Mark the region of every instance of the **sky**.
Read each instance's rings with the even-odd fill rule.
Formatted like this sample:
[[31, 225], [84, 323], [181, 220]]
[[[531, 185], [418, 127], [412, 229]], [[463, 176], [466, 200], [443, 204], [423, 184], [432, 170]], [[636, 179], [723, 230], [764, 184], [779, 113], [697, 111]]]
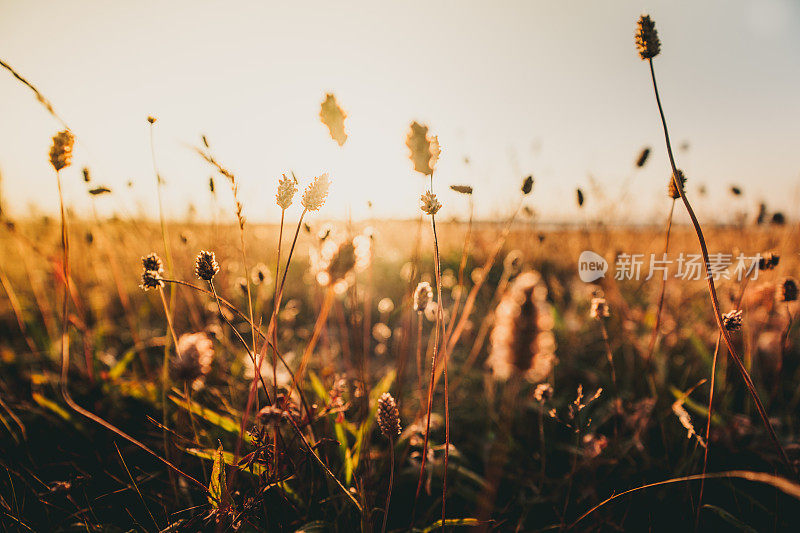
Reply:
[[[206, 134], [216, 158], [237, 175], [245, 214], [250, 221], [274, 221], [281, 215], [273, 199], [278, 178], [291, 170], [304, 182], [325, 171], [333, 180], [330, 198], [320, 217], [417, 217], [419, 196], [427, 184], [410, 163], [404, 138], [413, 119], [427, 124], [439, 138], [443, 153], [433, 182], [445, 217], [465, 215], [468, 202], [446, 188], [453, 184], [472, 184], [477, 216], [496, 219], [517, 205], [522, 178], [535, 176], [534, 192], [526, 202], [544, 221], [580, 220], [574, 189], [586, 191], [585, 210], [594, 217], [613, 212], [628, 221], [663, 220], [670, 205], [665, 190], [670, 173], [647, 65], [637, 57], [633, 39], [636, 20], [645, 11], [655, 19], [663, 50], [654, 63], [674, 145], [687, 145], [676, 154], [700, 213], [722, 219], [739, 210], [752, 210], [760, 200], [792, 217], [798, 204], [800, 119], [800, 3], [792, 0], [505, 1], [371, 1], [233, 2], [211, 1], [63, 2], [0, 0], [0, 56], [41, 90], [77, 136], [74, 165], [62, 173], [67, 201], [79, 215], [93, 208], [80, 172], [88, 165], [96, 185], [107, 185], [113, 193], [93, 199], [99, 214], [158, 216], [147, 116], [155, 116], [154, 143], [157, 163], [164, 180], [164, 211], [168, 218], [182, 218], [191, 204], [202, 218], [215, 212], [207, 184], [212, 171], [191, 149]], [[22, 84], [0, 68], [0, 169], [5, 209], [20, 217], [32, 211], [54, 213], [57, 207], [56, 181], [47, 157], [52, 136], [61, 128]], [[334, 93], [347, 114], [348, 142], [340, 149], [319, 120], [319, 107], [327, 92]], [[218, 178], [218, 206], [231, 214], [231, 193]], [[642, 147], [653, 146], [652, 156], [643, 170], [633, 165]], [[735, 183], [746, 193], [737, 199], [726, 191]]]

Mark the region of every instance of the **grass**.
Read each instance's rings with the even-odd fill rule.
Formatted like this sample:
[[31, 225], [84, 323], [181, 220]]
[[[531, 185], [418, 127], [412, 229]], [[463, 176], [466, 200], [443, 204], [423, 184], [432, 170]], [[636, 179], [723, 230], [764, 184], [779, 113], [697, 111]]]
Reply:
[[[676, 190], [665, 228], [606, 225], [588, 218], [572, 227], [544, 227], [524, 213], [534, 178], [525, 178], [518, 205], [499, 223], [472, 218], [477, 196], [468, 185], [454, 189], [470, 196], [467, 221], [436, 219], [437, 200], [422, 198], [432, 231], [423, 231], [423, 219], [361, 223], [322, 220], [317, 211], [327, 197], [327, 177], [315, 180], [290, 210], [296, 182], [284, 177], [279, 226], [249, 224], [243, 217], [237, 178], [213, 156], [207, 139], [196, 151], [232, 188], [236, 218], [228, 226], [167, 219], [160, 203], [160, 178], [153, 149], [153, 165], [159, 191], [159, 221], [108, 218], [72, 213], [61, 201], [60, 224], [48, 218], [3, 218], [0, 319], [0, 523], [5, 531], [422, 531], [472, 529], [499, 531], [737, 529], [792, 530], [800, 514], [798, 420], [800, 365], [796, 298], [780, 302], [785, 277], [798, 273], [800, 238], [794, 224], [701, 225], [678, 175], [652, 61], [660, 50], [652, 21], [642, 18], [636, 44], [648, 64]], [[618, 254], [696, 254], [699, 243], [704, 274], [710, 270], [710, 252], [778, 253], [783, 259], [754, 279], [616, 279], [613, 263]], [[429, 193], [444, 189], [437, 174], [438, 140], [416, 121], [407, 139], [415, 170], [430, 178]], [[578, 280], [577, 257], [589, 248], [610, 261], [610, 273], [590, 284]], [[340, 147], [347, 141], [344, 110], [327, 94], [320, 116]], [[378, 398], [397, 398], [402, 432], [379, 435]], [[142, 258], [154, 249], [163, 249], [169, 269], [142, 273]], [[433, 285], [433, 304], [418, 314], [412, 307], [419, 282]], [[0, 61], [59, 120], [52, 104], [24, 77]], [[742, 330], [725, 327], [725, 310], [743, 310]], [[692, 221], [689, 227], [672, 222], [678, 196]], [[59, 198], [64, 177], [54, 148]], [[578, 190], [580, 209], [592, 198]], [[284, 228], [292, 240], [284, 258]]]

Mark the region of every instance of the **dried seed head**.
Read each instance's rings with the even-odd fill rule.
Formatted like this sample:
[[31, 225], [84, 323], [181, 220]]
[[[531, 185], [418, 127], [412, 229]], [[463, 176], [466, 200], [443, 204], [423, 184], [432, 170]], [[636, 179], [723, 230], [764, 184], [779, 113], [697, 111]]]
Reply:
[[204, 331], [190, 334], [184, 334], [179, 337], [177, 345], [177, 356], [170, 358], [170, 375], [173, 380], [180, 383], [187, 382], [197, 387], [202, 384], [205, 377], [210, 371], [214, 355], [213, 342]]
[[438, 201], [436, 195], [430, 192], [431, 191], [426, 191], [420, 198], [420, 206], [423, 212], [429, 215], [435, 215], [439, 210], [442, 206]]
[[276, 201], [278, 206], [285, 210], [292, 204], [294, 195], [297, 191], [297, 179], [290, 179], [284, 174], [279, 181], [276, 197]]
[[740, 331], [742, 324], [742, 320], [743, 310], [733, 310], [724, 314], [722, 318], [723, 325], [727, 331]]
[[456, 192], [463, 194], [471, 195], [473, 193], [473, 189], [471, 186], [461, 185], [452, 185], [451, 184], [450, 189]]
[[776, 253], [770, 252], [765, 252], [759, 259], [759, 270], [771, 270], [775, 268], [779, 263], [780, 259], [780, 255]]
[[417, 286], [414, 292], [414, 301], [413, 306], [415, 311], [419, 314], [423, 313], [433, 298], [432, 286], [427, 282], [420, 282]]
[[60, 132], [53, 137], [53, 143], [49, 154], [51, 163], [55, 170], [59, 171], [71, 164], [74, 141], [74, 137], [70, 131], [65, 130]]
[[553, 394], [553, 387], [548, 383], [540, 383], [534, 391], [534, 399], [538, 402], [543, 403], [551, 398]]
[[197, 277], [206, 281], [211, 281], [214, 276], [219, 272], [219, 266], [215, 258], [214, 252], [202, 250], [197, 256], [195, 262], [195, 272]]
[[523, 375], [533, 382], [541, 382], [549, 375], [555, 362], [555, 339], [551, 331], [554, 322], [551, 310], [546, 302], [546, 288], [541, 281], [539, 274], [528, 270], [517, 277], [503, 296], [495, 311], [495, 324], [491, 334], [491, 347], [487, 365], [493, 372], [495, 379], [506, 380], [513, 375]]
[[146, 291], [152, 289], [154, 289], [165, 286], [164, 285], [163, 279], [158, 271], [148, 270], [144, 270], [142, 276], [142, 282], [140, 285], [141, 288]]
[[651, 150], [649, 147], [644, 147], [640, 153], [636, 162], [636, 167], [640, 168], [645, 165], [649, 157]]
[[347, 114], [342, 110], [333, 94], [327, 93], [325, 99], [321, 105], [320, 116], [322, 123], [328, 127], [331, 138], [337, 142], [339, 146], [343, 146], [347, 138], [344, 123], [345, 118], [347, 118]]
[[352, 240], [347, 240], [340, 244], [331, 258], [327, 266], [326, 270], [329, 276], [330, 283], [335, 283], [343, 279], [352, 271], [356, 264], [356, 250]]
[[438, 138], [429, 136], [428, 133], [429, 128], [415, 121], [411, 124], [409, 132], [406, 139], [406, 145], [410, 151], [409, 157], [414, 166], [414, 170], [424, 175], [430, 175], [432, 174], [440, 153], [440, 149], [438, 145]]
[[142, 264], [145, 271], [149, 270], [151, 271], [155, 271], [159, 273], [163, 272], [163, 265], [162, 261], [158, 255], [154, 252], [142, 257]]
[[[681, 197], [680, 193], [675, 184], [676, 180], [672, 178], [669, 181], [668, 189], [668, 193], [671, 198], [676, 199]], [[681, 191], [685, 191], [685, 185], [686, 179], [684, 174], [682, 170], [678, 170], [677, 179], [680, 183]]]
[[401, 429], [399, 412], [395, 400], [391, 394], [387, 392], [382, 394], [378, 401], [378, 407], [376, 415], [377, 422], [383, 435], [392, 440], [401, 433]]
[[521, 188], [522, 192], [524, 195], [528, 195], [532, 190], [534, 179], [532, 175], [529, 175], [524, 179], [523, 184]]
[[640, 56], [644, 60], [651, 59], [659, 54], [660, 50], [660, 41], [655, 26], [649, 15], [643, 15], [638, 19], [637, 28], [635, 36], [635, 43]]
[[591, 301], [590, 317], [598, 320], [610, 317], [610, 312], [609, 307], [605, 298], [600, 297], [594, 297]]
[[306, 187], [302, 196], [301, 204], [307, 211], [315, 211], [320, 209], [325, 202], [329, 192], [330, 180], [328, 174], [324, 173], [314, 179], [314, 181]]
[[787, 277], [782, 280], [778, 293], [778, 296], [781, 302], [790, 302], [798, 300], [798, 286], [796, 281], [793, 278]]
[[429, 166], [431, 169], [435, 169], [441, 154], [441, 147], [438, 140], [438, 136], [431, 136], [430, 141], [430, 151]]

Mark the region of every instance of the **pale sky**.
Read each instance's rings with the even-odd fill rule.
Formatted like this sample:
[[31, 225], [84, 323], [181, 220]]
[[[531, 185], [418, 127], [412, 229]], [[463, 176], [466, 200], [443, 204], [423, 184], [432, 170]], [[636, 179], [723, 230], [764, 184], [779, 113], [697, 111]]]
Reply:
[[[633, 41], [635, 22], [643, 11], [652, 14], [663, 44], [655, 65], [674, 144], [689, 141], [690, 149], [676, 154], [694, 192], [701, 182], [717, 200], [698, 199], [701, 212], [723, 216], [764, 199], [771, 208], [795, 214], [800, 173], [800, 3], [790, 0], [646, 1], [375, 1], [222, 2], [218, 1], [57, 2], [0, 0], [0, 56], [40, 88], [78, 137], [73, 167], [63, 173], [68, 202], [87, 215], [89, 202], [79, 169], [89, 165], [96, 182], [115, 191], [96, 200], [101, 213], [158, 213], [146, 116], [156, 115], [156, 148], [168, 217], [183, 217], [190, 202], [206, 213], [210, 204], [207, 183], [211, 171], [188, 147], [206, 133], [219, 160], [239, 176], [246, 217], [253, 221], [276, 220], [274, 190], [281, 173], [292, 170], [303, 179], [328, 171], [334, 182], [324, 217], [367, 216], [366, 202], [372, 200], [376, 217], [416, 217], [425, 180], [413, 172], [404, 141], [411, 120], [428, 123], [444, 149], [435, 182], [445, 217], [464, 214], [465, 200], [444, 189], [451, 184], [472, 184], [479, 216], [489, 217], [510, 209], [525, 174], [537, 179], [529, 204], [545, 219], [567, 220], [576, 216], [575, 187], [591, 191], [589, 175], [615, 201], [627, 189], [623, 211], [634, 217], [662, 219], [669, 205], [664, 192], [669, 170], [646, 62], [639, 60]], [[59, 124], [42, 109], [28, 89], [0, 69], [0, 169], [6, 208], [23, 216], [31, 203], [53, 213], [57, 204], [55, 179], [46, 154]], [[346, 112], [349, 138], [343, 149], [332, 141], [317, 115], [326, 92], [333, 92]], [[655, 148], [646, 169], [634, 170], [636, 155], [646, 144]], [[746, 197], [734, 201], [726, 191], [731, 184], [741, 185]], [[220, 201], [228, 208], [230, 193], [219, 179]], [[595, 195], [587, 192], [587, 208], [600, 209]]]

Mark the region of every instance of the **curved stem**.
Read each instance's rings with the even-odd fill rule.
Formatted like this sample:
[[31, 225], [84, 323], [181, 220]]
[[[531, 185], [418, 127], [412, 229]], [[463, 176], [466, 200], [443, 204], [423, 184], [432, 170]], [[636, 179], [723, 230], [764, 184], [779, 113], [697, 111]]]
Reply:
[[390, 474], [386, 505], [381, 532], [385, 533], [387, 524], [391, 499], [394, 479], [395, 462], [394, 439], [390, 437], [389, 441], [390, 455]]
[[697, 235], [703, 257], [707, 283], [716, 322], [726, 346], [755, 404], [760, 417], [783, 461], [790, 472], [796, 476], [796, 472], [778, 438], [760, 399], [754, 384], [731, 340], [729, 335], [724, 326], [714, 282], [709, 270], [709, 256], [705, 240], [700, 225], [683, 189], [682, 183], [678, 183], [678, 170], [674, 159], [663, 109], [659, 96], [652, 58], [647, 63], [649, 63], [654, 92], [664, 132], [667, 150], [673, 174], [672, 177], [674, 184], [689, 215], [694, 229]]

